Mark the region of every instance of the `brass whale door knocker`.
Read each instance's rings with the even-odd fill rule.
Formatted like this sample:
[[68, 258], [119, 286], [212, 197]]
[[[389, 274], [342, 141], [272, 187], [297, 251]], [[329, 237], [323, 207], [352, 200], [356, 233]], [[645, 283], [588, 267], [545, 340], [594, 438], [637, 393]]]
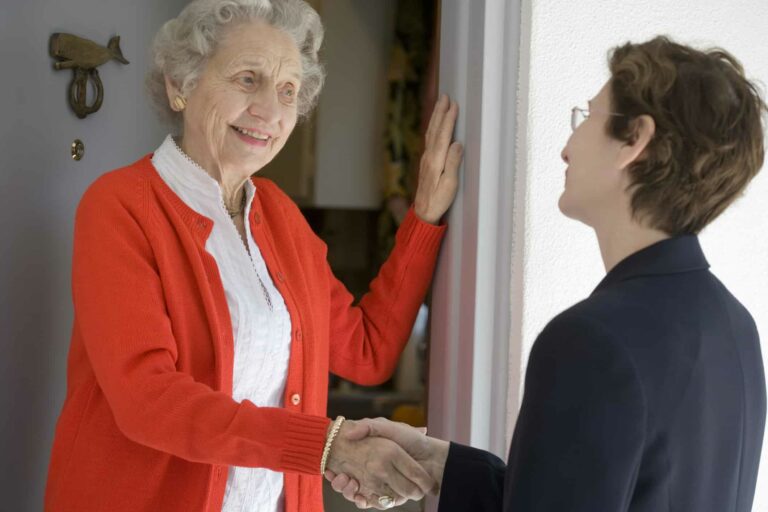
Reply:
[[[112, 59], [125, 64], [130, 64], [123, 56], [119, 45], [120, 41], [120, 36], [113, 36], [106, 47], [99, 45], [92, 41], [69, 34], [55, 33], [50, 37], [50, 55], [58, 60], [54, 63], [55, 70], [73, 69], [73, 79], [69, 87], [69, 102], [77, 117], [81, 119], [99, 110], [102, 104], [104, 93], [97, 67]], [[90, 80], [95, 92], [95, 99], [91, 105], [87, 105], [87, 88]]]

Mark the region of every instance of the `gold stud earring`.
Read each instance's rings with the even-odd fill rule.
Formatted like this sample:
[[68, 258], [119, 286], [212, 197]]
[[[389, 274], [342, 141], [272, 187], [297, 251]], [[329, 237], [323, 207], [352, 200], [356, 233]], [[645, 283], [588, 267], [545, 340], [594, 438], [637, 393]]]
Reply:
[[173, 101], [173, 105], [177, 111], [181, 111], [185, 108], [187, 103], [185, 98], [183, 96], [177, 95]]

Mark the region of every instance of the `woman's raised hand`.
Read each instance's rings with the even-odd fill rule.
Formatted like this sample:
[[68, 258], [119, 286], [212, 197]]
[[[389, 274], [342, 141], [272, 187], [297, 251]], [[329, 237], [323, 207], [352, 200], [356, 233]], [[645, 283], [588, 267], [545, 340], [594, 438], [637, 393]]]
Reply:
[[453, 132], [458, 114], [458, 104], [450, 99], [447, 95], [443, 94], [437, 101], [425, 135], [425, 149], [421, 158], [417, 189], [414, 201], [414, 211], [419, 218], [427, 223], [437, 224], [448, 209], [455, 198], [458, 186], [458, 169], [462, 159], [463, 147], [461, 143], [452, 141]]

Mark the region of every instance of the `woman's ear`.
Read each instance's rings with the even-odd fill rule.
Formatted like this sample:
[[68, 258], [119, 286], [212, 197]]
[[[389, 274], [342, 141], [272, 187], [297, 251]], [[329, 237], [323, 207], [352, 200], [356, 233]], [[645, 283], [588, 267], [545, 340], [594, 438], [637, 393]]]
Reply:
[[173, 82], [168, 75], [164, 75], [165, 85], [170, 108], [175, 111], [182, 111], [187, 103], [181, 91]]
[[635, 161], [640, 160], [644, 157], [644, 153], [648, 145], [654, 136], [656, 127], [654, 119], [648, 115], [641, 115], [631, 121], [630, 125], [632, 129], [632, 138], [622, 146], [619, 153], [620, 163], [619, 168], [625, 168]]

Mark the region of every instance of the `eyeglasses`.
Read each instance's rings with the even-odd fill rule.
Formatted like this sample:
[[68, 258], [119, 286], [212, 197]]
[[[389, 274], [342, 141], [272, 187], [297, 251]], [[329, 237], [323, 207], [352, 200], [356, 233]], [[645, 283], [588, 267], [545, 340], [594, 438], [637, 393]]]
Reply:
[[623, 116], [626, 114], [615, 113], [596, 110], [577, 108], [579, 107], [574, 107], [571, 111], [571, 127], [574, 132], [585, 120], [589, 118], [592, 111], [603, 114], [611, 116]]

